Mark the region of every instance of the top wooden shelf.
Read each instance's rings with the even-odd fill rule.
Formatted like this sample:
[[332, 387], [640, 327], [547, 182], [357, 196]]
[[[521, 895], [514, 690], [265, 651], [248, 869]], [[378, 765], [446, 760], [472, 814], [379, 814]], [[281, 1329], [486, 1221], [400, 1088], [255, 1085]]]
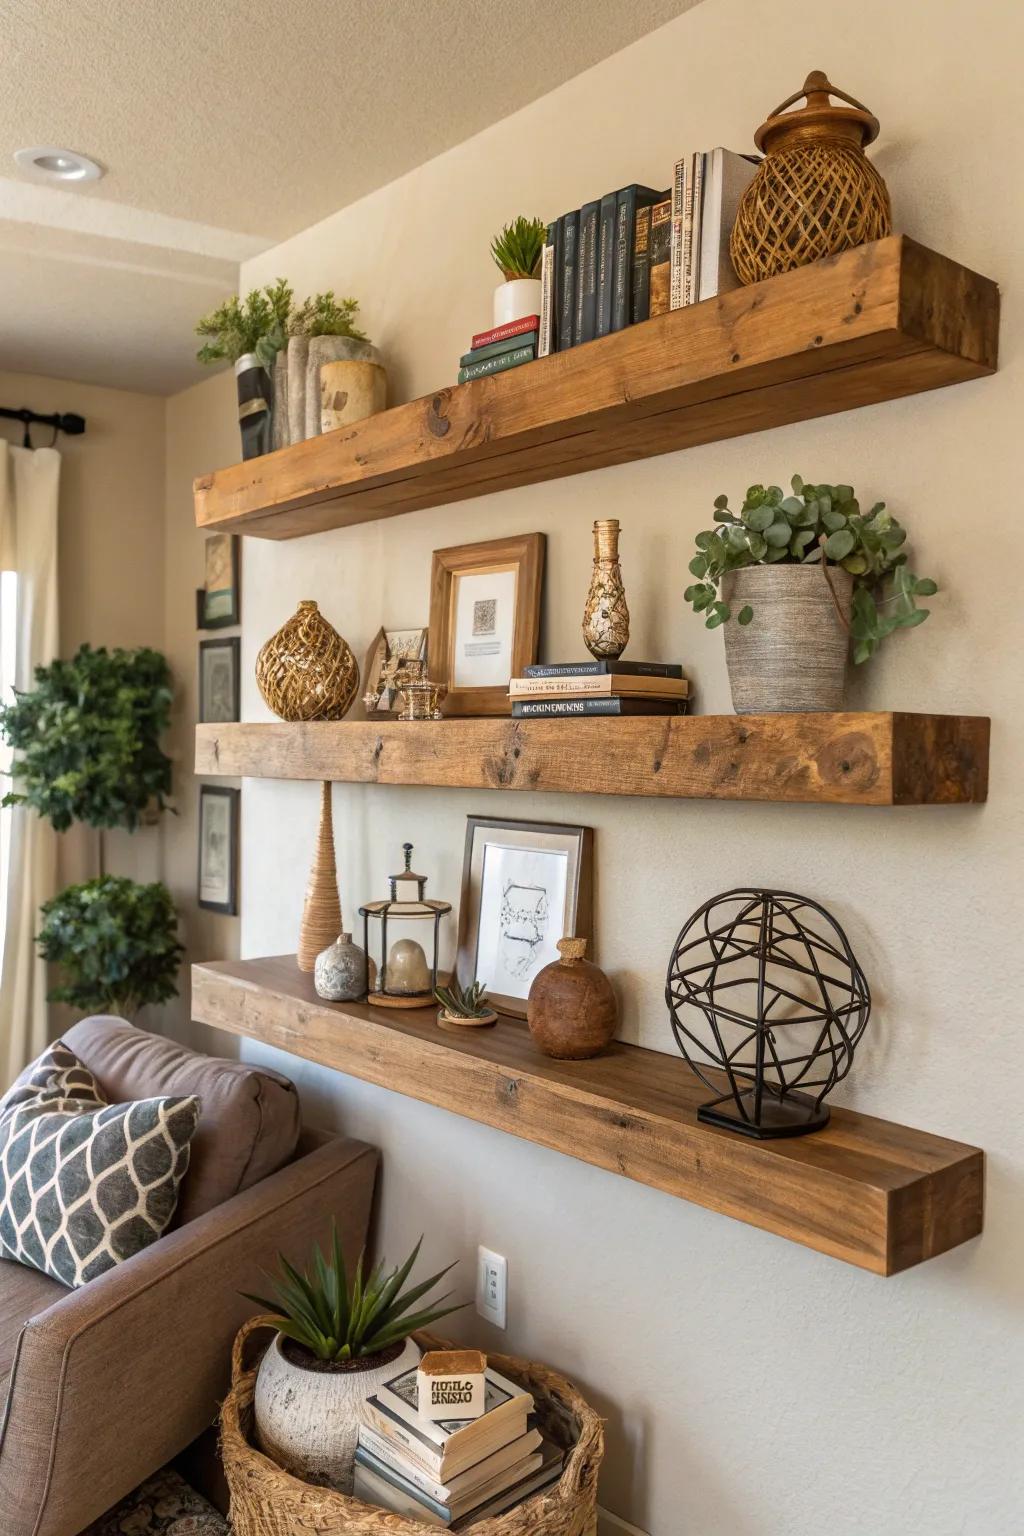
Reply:
[[202, 476], [194, 482], [197, 525], [282, 540], [373, 520], [804, 420], [980, 377], [996, 370], [999, 299], [996, 284], [902, 236], [893, 236], [787, 274], [663, 316], [515, 370], [456, 386], [286, 449]]

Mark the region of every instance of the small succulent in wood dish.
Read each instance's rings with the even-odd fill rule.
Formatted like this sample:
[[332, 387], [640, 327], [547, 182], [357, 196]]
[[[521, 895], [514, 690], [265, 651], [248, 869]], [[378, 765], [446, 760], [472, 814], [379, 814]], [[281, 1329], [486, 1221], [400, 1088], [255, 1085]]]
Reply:
[[487, 997], [485, 985], [475, 979], [465, 989], [453, 978], [448, 987], [437, 987], [433, 995], [441, 1006], [438, 1015], [438, 1024], [443, 1028], [455, 1029], [493, 1025], [498, 1018]]

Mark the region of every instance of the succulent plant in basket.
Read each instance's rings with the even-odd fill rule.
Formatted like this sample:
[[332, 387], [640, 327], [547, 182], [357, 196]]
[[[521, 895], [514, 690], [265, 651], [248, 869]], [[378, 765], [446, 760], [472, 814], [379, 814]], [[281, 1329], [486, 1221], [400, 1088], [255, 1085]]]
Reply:
[[274, 1299], [246, 1293], [248, 1299], [264, 1309], [277, 1334], [260, 1365], [254, 1399], [256, 1438], [263, 1452], [288, 1471], [313, 1483], [350, 1493], [362, 1404], [386, 1381], [415, 1369], [421, 1354], [411, 1335], [465, 1304], [444, 1306], [450, 1291], [417, 1311], [415, 1305], [437, 1286], [453, 1265], [406, 1289], [406, 1285], [419, 1254], [422, 1237], [402, 1265], [387, 1271], [383, 1259], [366, 1275], [362, 1253], [350, 1284], [347, 1280], [337, 1225], [333, 1223], [327, 1257], [316, 1244], [309, 1265], [301, 1273], [279, 1255], [280, 1274], [272, 1280]]
[[497, 1020], [497, 1014], [488, 1000], [485, 985], [475, 979], [464, 990], [454, 978], [448, 987], [437, 987], [433, 995], [441, 1006], [438, 1015], [438, 1026], [455, 1031], [467, 1027], [481, 1027], [493, 1025]]
[[547, 227], [541, 220], [519, 216], [496, 235], [491, 242], [491, 254], [505, 281], [494, 290], [493, 323], [496, 327], [539, 314], [541, 291], [539, 275]]

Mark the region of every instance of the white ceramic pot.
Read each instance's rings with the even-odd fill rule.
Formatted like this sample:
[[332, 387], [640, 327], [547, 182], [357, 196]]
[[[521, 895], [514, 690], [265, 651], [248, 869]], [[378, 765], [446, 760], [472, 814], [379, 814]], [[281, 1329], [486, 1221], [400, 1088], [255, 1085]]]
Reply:
[[283, 1335], [277, 1334], [262, 1360], [257, 1377], [254, 1401], [256, 1437], [260, 1449], [279, 1466], [308, 1482], [349, 1494], [352, 1490], [354, 1460], [363, 1403], [387, 1380], [415, 1367], [422, 1353], [411, 1338], [406, 1340], [401, 1353], [384, 1365], [359, 1371], [325, 1372], [306, 1370], [292, 1363], [282, 1351]]
[[493, 306], [493, 325], [497, 327], [533, 315], [539, 315], [541, 306], [541, 282], [537, 279], [517, 279], [500, 284], [494, 291]]

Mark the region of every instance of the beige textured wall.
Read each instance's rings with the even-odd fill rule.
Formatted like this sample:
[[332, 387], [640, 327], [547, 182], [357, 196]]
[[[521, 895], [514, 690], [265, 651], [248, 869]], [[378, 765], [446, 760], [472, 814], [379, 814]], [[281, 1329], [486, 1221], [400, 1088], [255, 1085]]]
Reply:
[[[1021, 1295], [1024, 1146], [1019, 1108], [1022, 803], [1010, 769], [1024, 746], [1020, 600], [1012, 574], [993, 570], [987, 541], [1014, 516], [1022, 407], [1019, 254], [1024, 244], [1022, 119], [1016, 104], [1024, 13], [1000, 0], [863, 0], [856, 13], [807, 0], [708, 0], [689, 14], [421, 169], [247, 265], [243, 287], [286, 274], [301, 292], [329, 286], [362, 298], [367, 329], [388, 354], [398, 399], [453, 381], [459, 352], [490, 315], [489, 235], [519, 211], [550, 217], [629, 179], [667, 184], [674, 155], [699, 145], [747, 147], [759, 118], [819, 65], [879, 113], [885, 132], [874, 156], [892, 188], [898, 226], [1002, 281], [1005, 292], [1002, 371], [995, 379], [758, 436], [287, 544], [245, 541], [242, 712], [266, 717], [250, 677], [257, 647], [303, 597], [315, 597], [361, 655], [377, 625], [425, 622], [432, 548], [538, 528], [549, 536], [544, 632], [548, 657], [576, 653], [594, 516], [619, 516], [636, 654], [681, 656], [708, 711], [730, 707], [721, 646], [682, 606], [687, 556], [717, 492], [792, 474], [852, 481], [865, 497], [884, 497], [913, 529], [917, 563], [943, 586], [926, 629], [897, 639], [854, 691], [854, 703], [993, 714], [992, 795], [986, 808], [893, 810], [684, 803], [336, 787], [336, 821], [345, 910], [376, 893], [407, 837], [438, 895], [457, 896], [467, 812], [585, 821], [596, 828], [598, 954], [623, 994], [625, 1036], [671, 1051], [661, 980], [677, 927], [704, 898], [739, 882], [778, 884], [822, 899], [844, 923], [872, 981], [877, 1007], [860, 1058], [837, 1098], [867, 1111], [982, 1144], [990, 1151], [988, 1228], [982, 1239], [889, 1282], [459, 1118], [278, 1056], [301, 1083], [311, 1119], [343, 1125], [384, 1148], [382, 1242], [394, 1258], [426, 1227], [426, 1262], [462, 1258], [460, 1287], [470, 1290], [478, 1241], [509, 1255], [510, 1328], [499, 1336], [469, 1314], [456, 1326], [484, 1342], [560, 1362], [609, 1418], [603, 1502], [657, 1536], [911, 1536], [1017, 1536], [1024, 1499], [1017, 1443], [1022, 1414]], [[293, 947], [316, 818], [316, 786], [250, 781], [243, 790], [243, 953], [276, 953]]]

